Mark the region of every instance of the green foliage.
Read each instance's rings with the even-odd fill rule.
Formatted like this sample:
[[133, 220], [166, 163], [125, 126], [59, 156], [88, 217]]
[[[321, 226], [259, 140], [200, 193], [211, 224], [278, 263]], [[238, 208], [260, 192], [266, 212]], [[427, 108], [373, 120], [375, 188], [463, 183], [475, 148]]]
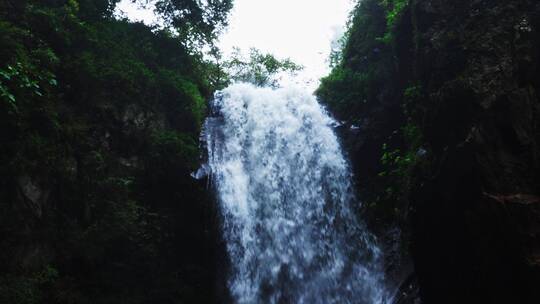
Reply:
[[420, 97], [421, 97], [421, 92], [422, 88], [421, 85], [414, 85], [406, 88], [404, 92], [404, 98], [406, 102], [412, 102], [416, 100]]
[[209, 1], [189, 0], [157, 0], [153, 1], [143, 0], [131, 0], [143, 6], [150, 6], [154, 8], [155, 12], [162, 17], [166, 27], [174, 31], [186, 46], [195, 47], [199, 47], [206, 44], [212, 45], [218, 34], [227, 24], [228, 14], [232, 8], [233, 4], [233, 0], [213, 0]]
[[385, 20], [386, 10], [379, 0], [365, 0], [360, 2], [352, 13], [352, 17], [349, 23], [349, 27], [345, 35], [346, 41], [343, 50], [343, 64], [354, 69], [359, 69], [374, 59], [378, 61], [385, 57], [388, 48], [385, 44], [381, 43], [379, 38], [385, 34], [387, 30], [387, 25]]
[[188, 170], [194, 170], [197, 165], [197, 161], [199, 153], [196, 143], [191, 137], [180, 133], [168, 131], [157, 133], [152, 135], [152, 141], [153, 147], [150, 156], [153, 162], [157, 167], [160, 163], [164, 166], [170, 166], [171, 161], [177, 165], [186, 166]]
[[422, 92], [422, 87], [419, 83], [415, 85], [412, 85], [405, 88], [403, 95], [403, 106], [402, 106], [404, 113], [407, 117], [412, 117], [416, 115], [417, 104], [421, 99], [423, 97]]
[[406, 8], [409, 3], [409, 0], [382, 0], [382, 3], [386, 6], [387, 10], [387, 12], [386, 19], [388, 28], [390, 29], [394, 27], [398, 18], [399, 18], [404, 9]]
[[352, 14], [348, 29], [344, 36], [343, 47], [340, 55], [334, 54], [335, 60], [341, 60], [335, 63], [330, 75], [321, 79], [321, 86], [316, 91], [317, 95], [339, 119], [355, 123], [365, 109], [371, 105], [377, 103], [383, 94], [381, 89], [394, 72], [394, 66], [390, 55], [391, 50], [388, 46], [381, 42], [378, 38], [386, 32], [385, 9], [378, 0], [368, 0], [359, 2]]
[[10, 58], [10, 60], [4, 61], [6, 66], [0, 67], [0, 99], [2, 102], [1, 108], [7, 109], [8, 113], [14, 114], [18, 112], [18, 103], [31, 99], [38, 99], [47, 95], [58, 83], [55, 76], [50, 70], [58, 63], [58, 59], [53, 51], [49, 48], [40, 44], [28, 46], [22, 42], [32, 37], [29, 32], [16, 27], [8, 22], [0, 21], [0, 38], [6, 41], [5, 46], [0, 53], [4, 58]]
[[391, 148], [390, 144], [384, 143], [381, 150], [382, 155], [380, 160], [382, 165], [383, 170], [377, 175], [382, 179], [387, 186], [384, 199], [386, 201], [406, 201], [410, 189], [411, 183], [410, 177], [412, 171], [419, 159], [418, 151], [421, 149], [422, 137], [420, 129], [410, 121], [401, 128], [400, 132], [394, 132], [393, 136], [402, 139], [405, 143], [402, 148], [395, 147]]
[[[422, 146], [424, 141], [423, 136], [417, 124], [413, 122], [414, 109], [422, 96], [422, 89], [421, 85], [417, 84], [408, 86], [403, 92], [403, 96], [400, 99], [402, 109], [406, 122], [402, 123], [399, 129], [394, 131], [387, 139], [387, 142], [382, 145], [380, 161], [381, 166], [380, 171], [377, 176], [378, 178], [377, 184], [381, 185], [384, 189], [378, 196], [376, 200], [376, 207], [383, 211], [384, 216], [393, 216], [398, 219], [402, 217], [399, 213], [406, 204], [411, 189], [412, 183], [411, 177], [414, 169], [424, 162], [426, 152]], [[387, 210], [388, 206], [391, 210]]]
[[418, 101], [423, 98], [423, 87], [416, 83], [403, 87], [408, 80], [403, 80], [396, 61], [398, 48], [394, 43], [394, 36], [409, 4], [409, 0], [360, 0], [352, 12], [347, 31], [343, 37], [341, 52], [333, 54], [331, 74], [321, 80], [321, 84], [316, 93], [319, 98], [338, 119], [348, 125], [357, 125], [361, 130], [355, 135], [352, 149], [359, 169], [355, 174], [359, 180], [359, 193], [365, 204], [365, 211], [374, 229], [387, 229], [386, 225], [403, 225], [408, 208], [408, 198], [412, 173], [422, 160], [423, 150], [423, 137], [413, 117], [418, 109]]
[[[415, 157], [413, 150], [402, 151], [398, 148], [391, 150], [386, 142], [382, 147], [382, 151], [381, 162], [383, 166], [387, 169], [379, 174], [379, 176], [385, 176], [394, 175], [399, 178], [404, 178], [407, 174], [407, 170], [414, 161]], [[404, 133], [411, 130], [404, 130]]]
[[240, 49], [236, 47], [230, 59], [224, 63], [224, 68], [228, 73], [231, 80], [238, 82], [245, 82], [252, 83], [258, 86], [270, 86], [274, 87], [278, 86], [281, 74], [289, 74], [293, 75], [304, 68], [289, 59], [278, 59], [271, 54], [265, 54], [254, 48], [250, 49], [248, 58], [244, 57]]
[[179, 125], [183, 131], [198, 132], [205, 116], [206, 112], [206, 105], [205, 100], [196, 84], [172, 71], [168, 70], [162, 70], [158, 75], [157, 81], [163, 86], [161, 93], [167, 99], [162, 101], [167, 109], [167, 114], [173, 119], [179, 119], [181, 123]]
[[339, 66], [343, 60], [343, 50], [347, 42], [348, 37], [348, 33], [346, 33], [340, 37], [336, 40], [332, 42], [331, 50], [330, 53], [328, 61], [329, 63], [330, 68], [335, 68]]
[[89, 20], [98, 20], [102, 18], [111, 17], [115, 7], [117, 3], [122, 0], [69, 0], [68, 5], [73, 8], [73, 12], [78, 12], [82, 19]]
[[386, 17], [387, 31], [383, 36], [379, 38], [379, 42], [380, 41], [386, 44], [391, 44], [394, 39], [394, 33], [396, 25], [404, 10], [409, 4], [409, 0], [382, 0], [381, 3], [385, 7], [386, 11]]
[[[214, 275], [210, 260], [213, 228], [208, 222], [208, 200], [203, 187], [192, 180], [189, 175], [198, 163], [198, 136], [206, 111], [206, 101], [217, 87], [209, 80], [224, 71], [201, 59], [200, 50], [188, 47], [182, 37], [167, 30], [156, 30], [142, 24], [112, 19], [111, 13], [116, 1], [68, 0], [0, 1], [0, 8], [9, 7], [9, 14], [0, 11], [0, 163], [0, 266], [0, 303], [212, 303]], [[29, 180], [36, 191], [43, 194], [43, 202], [29, 203], [21, 192], [21, 180]], [[206, 10], [203, 17], [217, 28], [224, 20], [210, 20]], [[174, 1], [177, 8], [184, 4]]]
[[370, 82], [374, 80], [373, 75], [369, 73], [357, 72], [345, 67], [337, 67], [333, 69], [331, 74], [321, 80], [321, 85], [317, 91], [317, 95], [329, 106], [339, 119], [344, 120], [354, 120], [355, 114], [359, 112], [368, 101], [372, 94]]
[[37, 304], [42, 303], [46, 296], [46, 292], [42, 289], [49, 288], [58, 279], [59, 275], [58, 270], [50, 265], [45, 265], [42, 270], [25, 275], [0, 275], [0, 303], [27, 304]]
[[57, 81], [52, 73], [46, 71], [36, 76], [35, 69], [36, 68], [24, 66], [21, 62], [17, 62], [14, 66], [7, 65], [6, 69], [0, 69], [0, 97], [7, 102], [10, 111], [18, 112], [17, 103], [17, 95], [19, 98], [44, 97], [43, 87], [49, 86], [57, 86]]

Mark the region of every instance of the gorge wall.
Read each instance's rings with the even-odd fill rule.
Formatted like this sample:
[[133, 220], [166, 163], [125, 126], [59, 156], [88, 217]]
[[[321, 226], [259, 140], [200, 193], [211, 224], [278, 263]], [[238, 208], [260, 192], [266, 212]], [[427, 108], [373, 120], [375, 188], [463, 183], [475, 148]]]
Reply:
[[167, 31], [156, 31], [143, 24], [114, 19], [111, 15], [115, 1], [37, 1], [0, 1], [0, 303], [212, 303], [216, 301], [216, 248], [218, 228], [213, 201], [204, 184], [191, 179], [190, 173], [197, 168], [199, 156], [198, 137], [206, 109], [206, 101], [214, 90], [208, 80], [209, 68], [195, 53]]
[[[540, 281], [540, 211], [539, 104], [540, 6], [537, 1], [455, 1], [433, 0], [393, 1], [364, 0], [355, 8], [342, 52], [334, 54], [338, 62], [329, 76], [324, 78], [317, 94], [335, 116], [345, 122], [341, 131], [355, 168], [358, 189], [371, 225], [386, 245], [388, 276], [397, 283], [405, 281], [397, 301], [407, 302], [407, 292], [414, 298], [414, 281], [420, 286], [420, 294], [425, 303], [538, 303], [540, 296], [537, 286]], [[415, 273], [406, 278], [401, 273]]]

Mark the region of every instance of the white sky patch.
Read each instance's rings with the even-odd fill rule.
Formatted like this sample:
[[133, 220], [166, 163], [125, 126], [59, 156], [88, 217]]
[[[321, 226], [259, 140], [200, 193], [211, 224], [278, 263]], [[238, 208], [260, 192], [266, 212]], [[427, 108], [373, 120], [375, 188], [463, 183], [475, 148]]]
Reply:
[[314, 90], [318, 85], [318, 80], [329, 72], [328, 59], [330, 53], [332, 42], [338, 34], [342, 34], [350, 12], [354, 4], [354, 0], [235, 0], [234, 6], [227, 31], [222, 36], [219, 44], [225, 55], [229, 55], [235, 45], [246, 51], [252, 46], [281, 58], [288, 57], [305, 68], [294, 81], [299, 84]]
[[[252, 47], [271, 53], [279, 58], [291, 58], [294, 62], [306, 67], [293, 81], [288, 81], [313, 89], [317, 88], [319, 79], [329, 73], [328, 59], [331, 49], [333, 40], [340, 37], [343, 32], [350, 12], [356, 0], [234, 0], [234, 7], [230, 16], [229, 26], [221, 36], [218, 44], [226, 57], [231, 54], [233, 47], [239, 47], [246, 53]], [[156, 19], [152, 12], [139, 9], [128, 0], [124, 0], [117, 6], [117, 12], [122, 11], [132, 20], [142, 21], [148, 24], [156, 24]]]
[[115, 11], [115, 16], [120, 17], [126, 17], [133, 21], [139, 22], [143, 22], [148, 25], [155, 25], [159, 24], [159, 19], [153, 12], [152, 8], [142, 9], [138, 5], [133, 3], [129, 0], [123, 0], [117, 4]]

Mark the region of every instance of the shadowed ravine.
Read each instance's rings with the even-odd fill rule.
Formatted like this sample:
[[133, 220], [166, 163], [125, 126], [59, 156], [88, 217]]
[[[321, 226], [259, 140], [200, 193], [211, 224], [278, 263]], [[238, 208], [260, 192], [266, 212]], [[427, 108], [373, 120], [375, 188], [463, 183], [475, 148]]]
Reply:
[[231, 266], [227, 281], [230, 293], [235, 303], [385, 303], [386, 293], [382, 285], [383, 275], [380, 266], [380, 251], [374, 243], [373, 236], [367, 232], [353, 210], [358, 204], [354, 197], [350, 171], [332, 127], [333, 121], [325, 112], [313, 96], [298, 89], [276, 89], [258, 88], [245, 84], [236, 84], [217, 94], [212, 105], [212, 113], [206, 122], [203, 135], [208, 148], [208, 164], [204, 170], [210, 170], [211, 180], [216, 189], [223, 221], [222, 227]]

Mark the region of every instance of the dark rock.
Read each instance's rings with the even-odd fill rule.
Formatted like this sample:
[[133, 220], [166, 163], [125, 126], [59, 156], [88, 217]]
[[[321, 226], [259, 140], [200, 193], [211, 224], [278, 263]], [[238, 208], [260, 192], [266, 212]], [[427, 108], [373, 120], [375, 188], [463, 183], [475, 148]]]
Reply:
[[[387, 256], [387, 276], [391, 284], [407, 290], [404, 277], [412, 271], [407, 265], [409, 249], [414, 263], [414, 277], [424, 303], [540, 303], [540, 291], [538, 198], [540, 194], [540, 102], [539, 98], [540, 30], [540, 2], [528, 0], [460, 1], [436, 0], [414, 0], [400, 13], [393, 29], [385, 29], [385, 15], [381, 16], [379, 1], [365, 0], [359, 8], [345, 49], [343, 66], [351, 73], [373, 79], [359, 84], [351, 80], [324, 80], [320, 93], [337, 117], [345, 115], [361, 127], [359, 132], [341, 133], [353, 164], [358, 187], [370, 228], [378, 234]], [[375, 58], [372, 51], [377, 37], [382, 37], [385, 31], [392, 33], [391, 50], [383, 45]], [[332, 90], [338, 91], [347, 86], [354, 90], [336, 100]], [[395, 165], [396, 156], [413, 158], [409, 165]], [[411, 129], [416, 130], [417, 136], [400, 134]], [[346, 109], [338, 107], [343, 102], [351, 102]], [[368, 71], [388, 71], [374, 76]], [[365, 56], [369, 59], [357, 65], [358, 59]], [[398, 240], [394, 237], [396, 228], [401, 232]], [[396, 251], [395, 243], [401, 244]]]
[[[421, 105], [426, 111], [421, 125], [427, 145], [434, 151], [432, 166], [417, 171], [413, 176], [415, 186], [411, 192], [413, 254], [423, 297], [427, 303], [538, 303], [540, 296], [534, 284], [540, 282], [540, 271], [529, 262], [538, 252], [529, 245], [535, 242], [537, 226], [531, 224], [538, 220], [535, 207], [539, 190], [538, 125], [538, 78], [530, 69], [538, 65], [538, 31], [529, 22], [538, 9], [535, 1], [501, 1], [481, 2], [417, 1], [413, 8], [417, 20], [426, 19], [416, 28], [419, 39], [416, 72], [427, 89], [427, 97]], [[531, 193], [528, 197], [511, 193]], [[489, 195], [485, 192], [505, 194]]]
[[44, 210], [46, 207], [50, 193], [50, 189], [48, 189], [40, 184], [37, 180], [25, 175], [18, 177], [17, 182], [19, 191], [21, 199], [27, 209], [37, 218], [42, 218]]

